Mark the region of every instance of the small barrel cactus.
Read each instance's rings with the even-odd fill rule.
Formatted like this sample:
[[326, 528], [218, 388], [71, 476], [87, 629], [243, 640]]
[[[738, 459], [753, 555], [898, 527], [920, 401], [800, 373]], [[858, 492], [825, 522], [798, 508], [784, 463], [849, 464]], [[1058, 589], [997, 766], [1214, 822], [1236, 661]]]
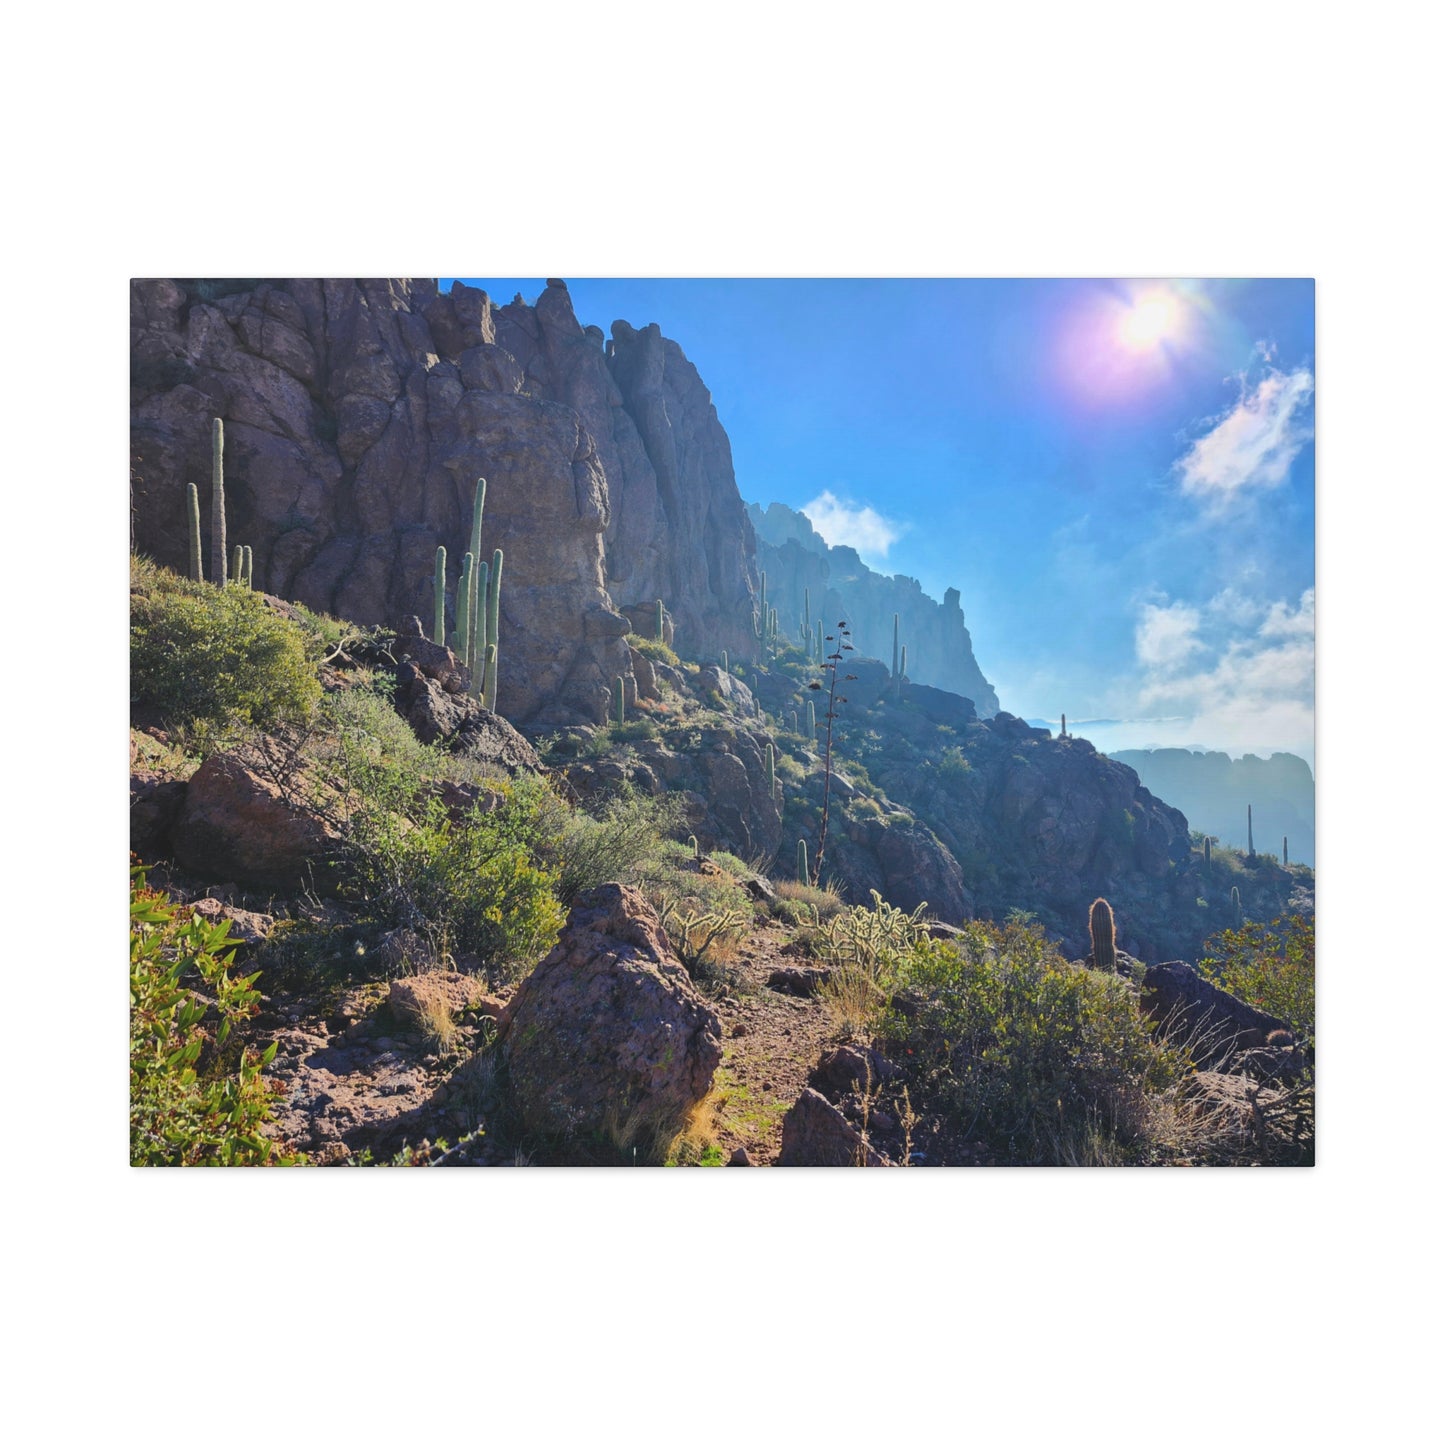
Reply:
[[1117, 956], [1114, 917], [1109, 903], [1104, 898], [1097, 898], [1090, 908], [1089, 925], [1094, 967], [1110, 972], [1117, 972]]

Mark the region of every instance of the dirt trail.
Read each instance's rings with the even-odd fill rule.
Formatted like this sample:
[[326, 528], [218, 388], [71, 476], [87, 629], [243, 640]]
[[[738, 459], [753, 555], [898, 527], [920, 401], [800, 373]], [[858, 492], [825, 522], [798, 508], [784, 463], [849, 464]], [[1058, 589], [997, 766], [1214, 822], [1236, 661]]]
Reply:
[[723, 1023], [724, 1056], [714, 1080], [715, 1133], [726, 1160], [739, 1148], [745, 1149], [752, 1165], [774, 1164], [780, 1150], [783, 1117], [802, 1091], [817, 1060], [832, 1039], [833, 1027], [827, 1011], [818, 997], [798, 998], [766, 987], [768, 978], [777, 969], [810, 961], [782, 953], [791, 935], [775, 925], [754, 930], [744, 939], [734, 966], [742, 974], [735, 991], [714, 1004]]

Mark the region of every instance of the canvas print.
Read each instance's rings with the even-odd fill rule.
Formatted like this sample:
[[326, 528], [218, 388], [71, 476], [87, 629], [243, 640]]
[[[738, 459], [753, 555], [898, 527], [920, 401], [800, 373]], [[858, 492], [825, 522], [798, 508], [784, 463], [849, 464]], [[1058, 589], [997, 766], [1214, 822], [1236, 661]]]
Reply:
[[1295, 1166], [1314, 1163], [1314, 286], [1309, 280], [1189, 279], [135, 279], [130, 286], [130, 1154], [133, 1165], [748, 1167]]

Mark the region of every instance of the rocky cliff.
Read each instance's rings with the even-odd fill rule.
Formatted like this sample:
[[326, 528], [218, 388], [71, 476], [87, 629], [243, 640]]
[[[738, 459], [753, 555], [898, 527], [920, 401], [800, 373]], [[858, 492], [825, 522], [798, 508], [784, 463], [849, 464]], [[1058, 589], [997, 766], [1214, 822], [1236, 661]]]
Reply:
[[136, 549], [182, 572], [186, 568], [185, 486], [196, 481], [209, 519], [210, 418], [224, 419], [229, 541], [252, 546], [257, 587], [361, 623], [394, 623], [411, 613], [430, 619], [435, 547], [446, 545], [452, 595], [467, 542], [474, 481], [488, 479], [483, 552], [504, 551], [499, 709], [518, 722], [541, 727], [602, 720], [613, 679], [631, 676], [624, 636], [643, 609], [662, 597], [683, 650], [750, 654], [754, 543], [733, 478], [729, 443], [697, 372], [657, 328], [616, 323], [607, 348], [600, 328], [578, 324], [564, 283], [552, 281], [535, 304], [494, 305], [486, 292], [458, 284], [445, 294], [429, 279], [212, 281], [137, 280], [131, 284], [132, 492]]
[[847, 617], [859, 653], [892, 662], [894, 613], [899, 614], [900, 643], [907, 648], [907, 675], [912, 679], [972, 699], [980, 716], [988, 717], [999, 711], [998, 697], [976, 663], [957, 588], [948, 589], [941, 604], [926, 596], [916, 579], [884, 576], [867, 567], [853, 548], [827, 545], [806, 516], [775, 502], [765, 510], [749, 503], [748, 514], [758, 537], [757, 566], [768, 575], [768, 603], [778, 608], [780, 629], [795, 637], [803, 612], [805, 587], [813, 618], [824, 617], [828, 624]]

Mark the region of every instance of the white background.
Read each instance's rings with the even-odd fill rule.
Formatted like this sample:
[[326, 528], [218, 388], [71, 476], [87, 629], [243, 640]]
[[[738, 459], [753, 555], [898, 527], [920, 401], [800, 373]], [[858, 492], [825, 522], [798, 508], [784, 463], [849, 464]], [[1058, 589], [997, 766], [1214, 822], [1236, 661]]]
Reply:
[[[3, 1055], [7, 1129], [8, 1416], [25, 1440], [144, 1434], [232, 1440], [452, 1432], [467, 1438], [849, 1438], [859, 1435], [1157, 1440], [1411, 1438], [1423, 1406], [1439, 1282], [1435, 1063], [1439, 1049], [1437, 789], [1401, 782], [1433, 775], [1438, 689], [1439, 81], [1420, 6], [1255, 4], [963, 7], [754, 4], [401, 9], [153, 6], [13, 18], [6, 118], [5, 575], [9, 653], [5, 738], [9, 897]], [[1314, 1171], [1009, 1172], [129, 1171], [126, 1161], [123, 948], [128, 277], [198, 275], [1304, 275], [1318, 279], [1320, 1164]]]

